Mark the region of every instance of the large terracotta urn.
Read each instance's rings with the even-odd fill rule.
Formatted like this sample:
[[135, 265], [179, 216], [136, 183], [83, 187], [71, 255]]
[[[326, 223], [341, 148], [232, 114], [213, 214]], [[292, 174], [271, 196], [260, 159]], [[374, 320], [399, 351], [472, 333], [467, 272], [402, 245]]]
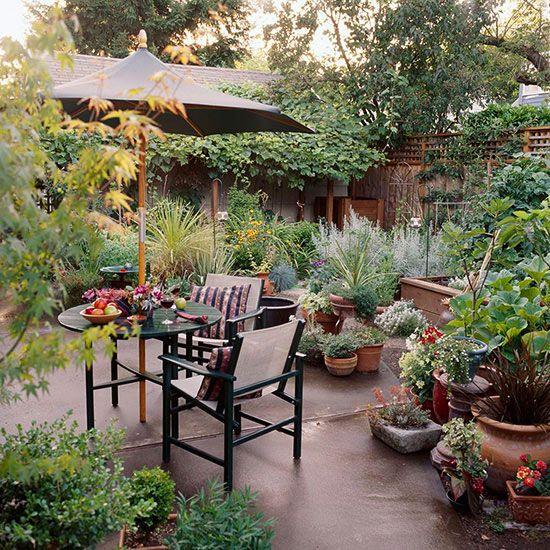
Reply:
[[334, 314], [338, 317], [337, 328], [337, 332], [341, 332], [343, 323], [346, 319], [355, 317], [355, 304], [351, 301], [343, 297], [334, 294], [330, 294], [329, 298]]
[[[515, 479], [517, 469], [521, 464], [520, 455], [529, 454], [533, 459], [542, 460], [546, 462], [550, 462], [550, 424], [536, 425], [518, 425], [497, 421], [481, 414], [479, 406], [476, 404], [472, 406], [472, 412], [476, 421], [478, 429], [482, 435], [482, 457], [488, 460], [489, 464], [488, 471], [487, 487], [501, 494], [506, 493], [506, 481]], [[492, 397], [488, 399], [496, 399]]]
[[331, 312], [329, 314], [319, 311], [312, 314], [308, 313], [304, 308], [301, 308], [301, 314], [304, 319], [312, 319], [316, 324], [320, 325], [325, 333], [336, 334], [337, 332], [336, 328], [336, 324], [339, 318]]

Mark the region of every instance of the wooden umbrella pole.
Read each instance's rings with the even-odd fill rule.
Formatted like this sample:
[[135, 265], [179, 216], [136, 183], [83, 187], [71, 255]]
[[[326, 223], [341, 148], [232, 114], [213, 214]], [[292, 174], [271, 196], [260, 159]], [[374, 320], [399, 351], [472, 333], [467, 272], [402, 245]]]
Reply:
[[[145, 282], [145, 244], [146, 222], [145, 215], [146, 211], [145, 207], [146, 193], [146, 139], [143, 135], [140, 142], [139, 163], [138, 190], [139, 241], [138, 246], [138, 283], [142, 286]], [[140, 380], [139, 385], [139, 406], [140, 422], [146, 422], [146, 384], [145, 380]], [[139, 372], [144, 373], [146, 369], [146, 364], [145, 341], [139, 337]]]

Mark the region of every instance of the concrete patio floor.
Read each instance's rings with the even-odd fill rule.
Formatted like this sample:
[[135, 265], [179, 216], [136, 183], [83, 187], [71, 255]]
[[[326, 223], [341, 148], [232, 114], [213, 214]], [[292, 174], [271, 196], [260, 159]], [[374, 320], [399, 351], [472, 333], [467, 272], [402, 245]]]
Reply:
[[[274, 547], [283, 549], [451, 549], [463, 547], [460, 521], [448, 505], [436, 474], [425, 453], [406, 456], [396, 453], [370, 435], [364, 413], [366, 403], [373, 400], [371, 389], [376, 386], [387, 388], [396, 382], [395, 375], [384, 364], [379, 373], [372, 375], [355, 374], [341, 379], [329, 375], [324, 368], [306, 367], [304, 395], [303, 459], [296, 462], [292, 459], [292, 440], [281, 433], [273, 433], [237, 448], [235, 454], [235, 487], [241, 488], [247, 485], [259, 493], [259, 506], [267, 516], [276, 518], [276, 537]], [[148, 384], [148, 422], [142, 425], [138, 420], [137, 385], [120, 387], [120, 407], [111, 407], [109, 390], [96, 392], [96, 427], [103, 428], [112, 417], [127, 430], [126, 448], [121, 452], [128, 473], [136, 468], [161, 464], [160, 437], [160, 387]], [[28, 426], [32, 420], [53, 420], [72, 408], [74, 417], [83, 428], [85, 424], [84, 389], [84, 369], [75, 366], [50, 375], [50, 393], [0, 408], [0, 425], [10, 430], [18, 423]], [[179, 491], [190, 496], [209, 479], [221, 475], [220, 468], [179, 449], [173, 449], [172, 460], [166, 467], [173, 475]], [[199, 439], [198, 445], [213, 452], [222, 452], [221, 425], [197, 410], [182, 414], [182, 437]], [[282, 418], [289, 413], [289, 405], [271, 396], [246, 405], [249, 410], [269, 419]], [[136, 362], [136, 341], [121, 342], [119, 356], [122, 361]], [[100, 358], [95, 369], [96, 380], [106, 380], [109, 370], [107, 360]], [[160, 352], [159, 344], [150, 342], [147, 347], [149, 361], [152, 366]], [[117, 540], [113, 538], [101, 548], [114, 548]]]

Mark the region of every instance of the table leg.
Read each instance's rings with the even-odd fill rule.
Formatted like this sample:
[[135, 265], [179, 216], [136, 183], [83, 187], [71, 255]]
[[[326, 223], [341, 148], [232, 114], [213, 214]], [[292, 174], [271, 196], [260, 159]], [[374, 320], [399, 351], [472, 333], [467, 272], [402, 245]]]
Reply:
[[[186, 332], [186, 360], [191, 361], [193, 360], [193, 348], [192, 350], [193, 342], [193, 334], [192, 332], [188, 332], [187, 334]], [[190, 371], [186, 371], [186, 377], [188, 378], [192, 376], [192, 374]]]
[[[86, 406], [87, 428], [88, 430], [93, 429], [95, 424], [94, 420], [94, 416], [93, 373], [93, 363], [90, 359], [90, 362], [85, 362], [85, 376], [86, 398]], [[91, 349], [92, 347], [92, 343], [86, 343], [86, 348]]]
[[[117, 361], [118, 343], [118, 339], [114, 338], [114, 344], [115, 348], [113, 354], [111, 358], [111, 381], [114, 381], [118, 379], [118, 368]], [[113, 386], [111, 389], [111, 396], [112, 404], [114, 407], [118, 406], [118, 386]]]
[[[171, 423], [172, 427], [172, 437], [179, 439], [179, 416], [178, 412], [175, 412], [172, 417]], [[172, 336], [169, 342], [170, 350], [170, 354], [174, 355], [178, 354], [178, 336]], [[179, 374], [178, 369], [176, 365], [172, 365], [172, 380], [178, 379]], [[172, 398], [171, 406], [175, 409], [178, 405], [178, 396]]]
[[[140, 422], [146, 422], [146, 384], [145, 380], [139, 380], [139, 410]], [[145, 373], [146, 369], [146, 355], [145, 340], [139, 337], [139, 367], [138, 369], [140, 373]]]

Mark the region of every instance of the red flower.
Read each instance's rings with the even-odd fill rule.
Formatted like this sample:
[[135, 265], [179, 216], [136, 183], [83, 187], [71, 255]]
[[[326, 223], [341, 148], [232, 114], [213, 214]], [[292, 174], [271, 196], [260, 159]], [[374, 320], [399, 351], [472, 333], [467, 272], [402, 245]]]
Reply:
[[519, 458], [520, 458], [520, 459], [523, 463], [527, 463], [528, 459], [527, 461], [527, 455], [525, 454], [521, 454]]
[[532, 477], [528, 477], [523, 480], [523, 485], [529, 488], [530, 488], [534, 487], [535, 483], [535, 481]]
[[484, 482], [483, 478], [474, 478], [472, 482], [472, 487], [473, 491], [477, 494], [482, 494], [484, 490]]
[[547, 468], [547, 464], [543, 461], [542, 460], [538, 460], [536, 463], [536, 467], [539, 471], [543, 473], [546, 472]]
[[522, 480], [532, 475], [532, 473], [531, 469], [525, 466], [520, 466], [517, 471], [516, 475], [518, 480]]
[[535, 469], [532, 473], [533, 477], [537, 480], [540, 480], [542, 475], [540, 471], [536, 470]]

